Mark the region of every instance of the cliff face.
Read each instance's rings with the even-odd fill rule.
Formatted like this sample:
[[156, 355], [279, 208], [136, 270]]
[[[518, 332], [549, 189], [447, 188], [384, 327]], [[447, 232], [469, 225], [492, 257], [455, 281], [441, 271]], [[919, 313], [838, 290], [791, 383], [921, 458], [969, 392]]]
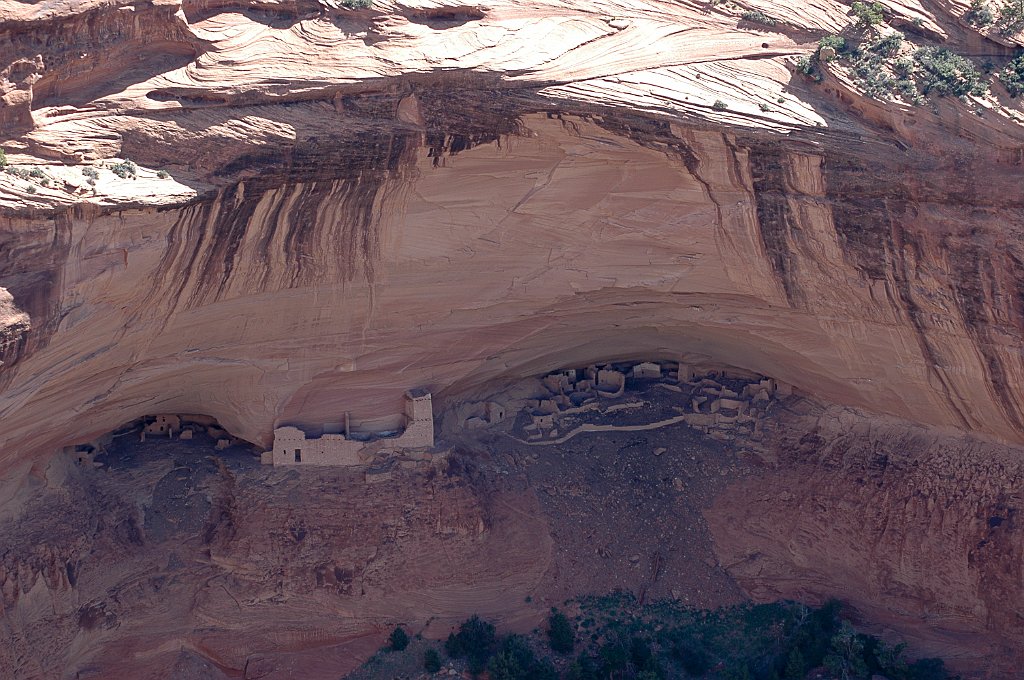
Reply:
[[[622, 6], [537, 12], [528, 19], [522, 7], [411, 7], [351, 11], [314, 3], [255, 6], [100, 3], [65, 9], [7, 9], [11, 54], [7, 114], [27, 122], [24, 133], [6, 144], [13, 163], [53, 177], [46, 186], [5, 174], [0, 281], [13, 299], [5, 306], [2, 385], [3, 457], [20, 459], [99, 433], [145, 413], [168, 410], [210, 413], [240, 436], [265, 444], [276, 420], [315, 424], [349, 411], [362, 422], [392, 414], [403, 389], [420, 384], [448, 396], [489, 381], [597, 359], [695, 353], [778, 377], [827, 400], [1020, 441], [1022, 435], [1020, 184], [1022, 132], [1011, 109], [989, 107], [980, 118], [951, 97], [915, 108], [867, 100], [837, 76], [817, 84], [789, 70], [785, 57], [811, 51], [810, 31], [838, 30], [848, 18], [810, 8], [769, 30], [718, 10], [705, 17], [689, 6], [659, 6], [664, 15]], [[46, 159], [83, 163], [114, 154], [141, 164], [136, 180], [99, 168], [96, 183]], [[971, 38], [946, 15], [921, 9], [920, 34], [953, 42]], [[29, 91], [28, 114], [9, 97]]]
[[[603, 359], [696, 354], [777, 377], [821, 398], [933, 424], [946, 424], [1020, 441], [1021, 426], [1021, 250], [1017, 232], [1019, 166], [998, 163], [989, 150], [968, 159], [935, 157], [928, 143], [902, 150], [881, 134], [831, 149], [830, 132], [782, 137], [609, 116], [587, 118], [523, 112], [511, 132], [475, 143], [473, 130], [452, 133], [380, 132], [355, 141], [331, 137], [301, 140], [294, 148], [235, 160], [251, 176], [226, 183], [183, 206], [163, 209], [68, 207], [4, 220], [4, 279], [15, 313], [4, 349], [3, 453], [13, 459], [91, 437], [147, 412], [211, 413], [237, 435], [266, 445], [274, 422], [328, 423], [347, 410], [362, 421], [397, 412], [401, 393], [410, 386], [425, 385], [444, 397], [490, 381]], [[991, 179], [958, 188], [964, 167]], [[332, 115], [325, 105], [303, 104], [303, 116]]]
[[[555, 368], [613, 359], [686, 357], [747, 369], [791, 383], [805, 396], [1019, 445], [1024, 439], [1024, 204], [1024, 132], [1021, 105], [994, 81], [989, 97], [929, 97], [922, 106], [870, 98], [838, 67], [819, 63], [820, 83], [798, 72], [793, 59], [814, 54], [818, 39], [851, 23], [845, 4], [749, 3], [775, 20], [770, 26], [743, 20], [738, 6], [669, 2], [470, 6], [399, 1], [351, 11], [332, 2], [96, 2], [1, 7], [0, 141], [16, 174], [0, 174], [0, 460], [5, 469], [37, 465], [61, 446], [84, 442], [148, 413], [211, 414], [235, 435], [266, 446], [276, 422], [316, 427], [350, 411], [356, 424], [385, 428], [409, 387], [429, 387], [439, 409], [480, 392]], [[840, 584], [844, 570], [803, 570], [769, 521], [793, 509], [770, 494], [806, 479], [813, 488], [852, 484], [861, 472], [798, 460], [762, 489], [741, 486], [717, 509], [720, 552], [742, 562], [757, 545], [770, 566], [735, 574], [752, 593], [802, 594], [787, 578]], [[979, 33], [961, 20], [967, 3], [887, 4], [885, 29], [901, 28], [911, 40], [1006, 63], [1018, 39]], [[973, 593], [985, 577], [975, 567], [949, 576], [975, 611], [959, 629], [985, 631]], [[914, 493], [902, 488], [886, 496], [829, 496], [835, 503], [877, 503], [892, 511]], [[995, 518], [1000, 500], [981, 489], [959, 511]], [[862, 564], [879, 590], [864, 606], [907, 607], [885, 594], [886, 573]], [[950, 531], [966, 547], [983, 528], [977, 519]], [[994, 562], [1008, 565], [1022, 545], [1014, 533]], [[800, 555], [807, 562], [830, 544], [825, 539]], [[995, 606], [989, 629], [1011, 615]], [[899, 535], [908, 536], [919, 517], [911, 513]], [[769, 508], [745, 502], [763, 491]]]
[[856, 605], [864, 621], [882, 631], [896, 630], [917, 654], [943, 656], [967, 675], [1016, 678], [1024, 660], [1021, 620], [1017, 610], [1021, 585], [1021, 555], [1024, 545], [1019, 524], [1022, 465], [1019, 448], [997, 445], [939, 430], [879, 419], [868, 420], [844, 408], [809, 409], [782, 414], [766, 441], [776, 460], [772, 468], [738, 482], [716, 498], [707, 516], [721, 562], [751, 596], [764, 602], [784, 598], [818, 601], [832, 596]]

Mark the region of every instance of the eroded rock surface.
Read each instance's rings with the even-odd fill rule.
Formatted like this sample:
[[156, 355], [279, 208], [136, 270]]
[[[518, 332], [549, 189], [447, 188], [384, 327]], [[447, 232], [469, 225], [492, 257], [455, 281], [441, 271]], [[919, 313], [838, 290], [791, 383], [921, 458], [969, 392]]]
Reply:
[[[734, 366], [790, 383], [804, 396], [954, 431], [940, 436], [855, 432], [833, 425], [790, 422], [797, 434], [820, 428], [803, 444], [780, 430], [774, 468], [721, 493], [709, 515], [716, 548], [740, 584], [759, 597], [844, 594], [872, 617], [918, 636], [918, 648], [959, 653], [973, 670], [986, 653], [1013, 660], [1022, 639], [1012, 603], [1019, 599], [1015, 448], [978, 444], [966, 434], [1024, 443], [1022, 105], [996, 82], [986, 97], [929, 98], [923, 106], [871, 98], [839, 68], [820, 65], [820, 83], [801, 75], [794, 59], [813, 54], [819, 38], [849, 26], [848, 6], [835, 2], [749, 4], [775, 23], [751, 23], [736, 5], [675, 2], [518, 3], [383, 2], [352, 11], [331, 0], [92, 1], [5, 4], [0, 9], [0, 142], [14, 171], [0, 177], [0, 518], [16, 523], [18, 549], [4, 554], [3, 603], [12, 663], [28, 678], [88, 663], [95, 644], [110, 652], [113, 675], [160, 667], [169, 676], [244, 669], [307, 669], [303, 645], [326, 640], [317, 658], [337, 670], [350, 663], [364, 633], [390, 617], [437, 609], [412, 563], [438, 551], [431, 538], [400, 556], [403, 604], [384, 610], [326, 606], [338, 621], [281, 633], [261, 598], [282, 597], [303, 618], [321, 591], [334, 593], [352, 568], [327, 554], [342, 544], [361, 556], [371, 524], [334, 524], [358, 513], [360, 495], [332, 497], [333, 484], [266, 470], [246, 489], [229, 469], [181, 472], [171, 466], [145, 478], [146, 515], [131, 498], [66, 478], [53, 453], [149, 413], [209, 413], [236, 436], [266, 446], [278, 422], [316, 428], [349, 412], [358, 427], [386, 429], [409, 387], [427, 387], [441, 409], [548, 370], [606, 360], [694, 358]], [[1021, 40], [967, 24], [965, 1], [886, 3], [885, 30], [901, 29], [915, 45], [937, 45], [1003, 66]], [[456, 488], [405, 517], [401, 495], [430, 485], [410, 478], [379, 506], [390, 527], [425, 535], [454, 507], [483, 590], [534, 574], [539, 552], [499, 574], [487, 538], [469, 538], [486, 513]], [[323, 567], [322, 586], [305, 571], [297, 578], [229, 517], [262, 522], [276, 552], [296, 552]], [[187, 529], [203, 566], [177, 586], [169, 536]], [[186, 626], [119, 628], [125, 600]], [[87, 589], [77, 561], [92, 550], [114, 565]], [[234, 636], [243, 602], [259, 622], [248, 647]], [[294, 507], [313, 518], [323, 540], [301, 543]], [[492, 601], [467, 584], [452, 617]], [[370, 574], [372, 602], [392, 602], [382, 576]], [[33, 515], [34, 494], [43, 483], [59, 490]], [[871, 461], [879, 447], [892, 449], [885, 464]], [[197, 644], [193, 626], [216, 629]], [[288, 489], [285, 503], [265, 488]]]
[[[45, 473], [46, 488], [27, 489], [25, 510], [2, 525], [5, 546], [0, 565], [4, 641], [0, 662], [12, 677], [177, 677], [294, 677], [295, 673], [337, 678], [377, 648], [395, 621], [417, 621], [422, 628], [429, 616], [448, 623], [473, 610], [493, 614], [507, 609], [508, 595], [533, 589], [543, 573], [552, 546], [545, 530], [508, 519], [511, 513], [536, 514], [536, 501], [525, 495], [493, 489], [484, 497], [460, 475], [426, 465], [396, 471], [391, 479], [367, 485], [362, 470], [331, 469], [282, 470], [263, 465], [248, 451], [232, 449], [214, 454], [212, 440], [200, 438], [190, 442], [160, 440], [143, 444], [117, 444], [92, 468], [59, 456]], [[213, 666], [209, 673], [175, 670], [180, 664]]]
[[[432, 460], [393, 459], [390, 476], [367, 475], [367, 468], [263, 467], [245, 446], [214, 451], [215, 439], [116, 438], [92, 463], [60, 455], [27, 479], [0, 517], [1, 663], [18, 678], [80, 677], [287, 678], [299, 674], [340, 677], [374, 652], [398, 622], [430, 639], [443, 639], [457, 622], [477, 612], [509, 631], [531, 630], [555, 606], [577, 595], [623, 589], [648, 602], [671, 598], [701, 608], [754, 600], [841, 598], [867, 630], [909, 644], [912, 656], [941, 656], [966, 678], [1015, 678], [1024, 634], [1016, 613], [1024, 540], [1019, 529], [1021, 464], [1017, 449], [788, 396], [772, 406], [763, 440], [740, 434], [723, 442], [680, 424], [642, 431], [586, 432], [559, 446], [532, 446], [493, 428], [467, 433]], [[650, 408], [615, 411], [621, 425], [648, 420], [673, 404], [674, 394], [650, 385], [643, 393], [627, 390], [621, 401], [646, 400]]]
[[[866, 99], [837, 75], [819, 84], [793, 72], [790, 58], [812, 52], [818, 35], [849, 23], [843, 6], [764, 9], [781, 22], [757, 27], [731, 13], [682, 4], [525, 7], [508, 2], [480, 8], [392, 5], [353, 11], [323, 3], [211, 4], [160, 2], [147, 7], [123, 4], [21, 5], [5, 10], [13, 61], [9, 92], [32, 92], [23, 128], [4, 127], [11, 164], [46, 172], [47, 183], [3, 174], [0, 283], [11, 297], [4, 318], [0, 449], [5, 460], [32, 457], [159, 409], [213, 414], [236, 435], [265, 444], [276, 421], [317, 424], [350, 410], [358, 424], [393, 414], [405, 388], [421, 384], [446, 397], [479, 385], [591, 360], [695, 353], [778, 377], [822, 398], [924, 422], [960, 427], [1019, 442], [1024, 434], [1021, 382], [1020, 128], [1015, 107], [937, 98], [918, 108]], [[936, 6], [891, 7], [895, 25], [917, 18], [918, 42], [945, 37], [952, 48], [975, 38]], [[138, 162], [133, 179], [117, 158]]]
[[[531, 630], [555, 604], [577, 594], [627, 589], [651, 600], [678, 595], [694, 605], [710, 606], [742, 600], [744, 594], [717, 564], [700, 510], [739, 471], [736, 456], [693, 432], [664, 430], [639, 439], [630, 433], [597, 436], [542, 460], [506, 437], [491, 443], [468, 441], [430, 462], [398, 461], [388, 479], [371, 482], [364, 468], [280, 468], [260, 465], [252, 452], [240, 447], [214, 452], [214, 440], [199, 434], [192, 440], [117, 438], [93, 465], [60, 455], [21, 492], [20, 510], [0, 519], [0, 634], [0, 664], [17, 678], [85, 677], [253, 678], [340, 677], [378, 649], [398, 622], [433, 639], [444, 638], [455, 624], [476, 613], [499, 622], [505, 630]], [[672, 452], [649, 465], [655, 443], [671, 444]], [[685, 488], [672, 485], [673, 477], [686, 477]]]
[[1019, 449], [893, 421], [867, 420], [848, 410], [798, 403], [778, 413], [777, 427], [765, 445], [779, 456], [777, 467], [734, 484], [717, 499], [707, 516], [723, 566], [753, 597], [768, 601], [783, 598], [819, 600], [830, 595], [855, 604], [874, 625], [898, 630], [920, 653], [945, 655], [968, 671], [1015, 678], [1024, 662], [1024, 638], [1019, 611], [1023, 540], [1019, 520], [1024, 469]]

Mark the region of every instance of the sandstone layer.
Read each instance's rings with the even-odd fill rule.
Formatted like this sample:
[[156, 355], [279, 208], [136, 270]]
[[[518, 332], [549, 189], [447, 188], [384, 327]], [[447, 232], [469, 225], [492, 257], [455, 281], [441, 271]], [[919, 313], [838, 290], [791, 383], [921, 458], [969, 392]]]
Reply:
[[[340, 678], [377, 650], [397, 623], [431, 639], [443, 639], [454, 625], [475, 613], [500, 623], [503, 630], [532, 630], [552, 606], [578, 594], [624, 588], [657, 600], [677, 591], [692, 604], [707, 607], [742, 599], [742, 592], [714, 560], [710, 537], [698, 511], [736, 470], [736, 457], [693, 433], [677, 430], [657, 434], [673, 451], [650, 465], [651, 447], [631, 443], [631, 433], [589, 440], [590, 461], [583, 467], [572, 449], [539, 460], [514, 449], [490, 453], [478, 443], [428, 462], [400, 461], [389, 478], [368, 484], [362, 470], [323, 467], [277, 468], [266, 466], [240, 446], [215, 453], [213, 440], [201, 435], [190, 441], [118, 437], [92, 466], [58, 455], [20, 492], [18, 513], [0, 520], [0, 666], [10, 678], [173, 678], [177, 680]], [[676, 489], [661, 478], [685, 474], [687, 486]]]
[[[735, 580], [756, 597], [844, 595], [873, 618], [916, 636], [919, 650], [957, 651], [974, 671], [986, 652], [1011, 661], [984, 667], [1005, 674], [1019, 656], [1020, 540], [1015, 529], [1017, 461], [1024, 438], [1024, 204], [1024, 111], [997, 81], [985, 96], [927, 97], [921, 106], [872, 98], [838, 66], [819, 65], [820, 83], [796, 66], [828, 33], [851, 33], [848, 6], [831, 0], [801, 3], [598, 2], [466, 5], [420, 0], [349, 9], [331, 0], [93, 0], [0, 4], [0, 143], [11, 166], [0, 181], [0, 519], [21, 529], [4, 558], [4, 621], [14, 660], [26, 678], [86, 666], [92, 631], [113, 629], [119, 615], [106, 589], [135, 588], [131, 608], [186, 606], [162, 582], [136, 579], [154, 559], [171, 575], [177, 568], [124, 500], [91, 508], [65, 527], [50, 498], [35, 524], [25, 505], [41, 485], [59, 489], [70, 509], [94, 496], [68, 483], [54, 452], [150, 413], [208, 413], [237, 436], [266, 447], [276, 424], [315, 429], [349, 412], [358, 428], [391, 428], [407, 388], [429, 388], [440, 411], [552, 369], [606, 360], [675, 358], [732, 366], [787, 382], [805, 397], [946, 430], [886, 435], [872, 419], [789, 425], [818, 437], [803, 442], [779, 431], [775, 467], [724, 490], [707, 513], [717, 552]], [[289, 582], [287, 565], [246, 561], [276, 535], [275, 552], [292, 550], [282, 527], [266, 528], [246, 550], [244, 531], [223, 539], [217, 503], [233, 499], [258, 515], [277, 513], [256, 487], [294, 482], [269, 472], [253, 489], [195, 499], [194, 556], [241, 580], [238, 590], [211, 585], [190, 607], [189, 626], [216, 628], [199, 650], [190, 629], [155, 628], [99, 640], [125, 653], [123, 673], [146, 667], [145, 654], [182, 654], [183, 669], [213, 663], [238, 674], [260, 648], [299, 653], [309, 640], [347, 641], [388, 620], [437, 609], [411, 566], [396, 577], [418, 594], [406, 610], [383, 586], [356, 612], [331, 600], [322, 611], [350, 622], [281, 640], [263, 606], [267, 584], [281, 582], [281, 599], [305, 602], [316, 571], [332, 589], [350, 569], [319, 554], [300, 558], [302, 577]], [[1002, 69], [1021, 41], [966, 22], [967, 2], [887, 2], [882, 31], [902, 30], [914, 46], [941, 46]], [[488, 533], [463, 545], [484, 582], [523, 584], [549, 546], [534, 546], [508, 572], [496, 571]], [[81, 602], [73, 554], [93, 549], [103, 556], [138, 547], [121, 578], [100, 576]], [[351, 509], [314, 480], [286, 495], [283, 506], [328, 510], [310, 515], [323, 528]], [[434, 539], [448, 526], [433, 514], [463, 507], [470, 528], [481, 512], [457, 490], [401, 520]], [[438, 578], [462, 604], [444, 611], [453, 617], [506, 599]], [[252, 618], [267, 642], [234, 649], [232, 633]], [[328, 547], [381, 523], [340, 528], [318, 544]], [[196, 566], [179, 593], [193, 594], [206, 573]], [[232, 620], [239, 593], [252, 617]], [[440, 549], [426, 537], [408, 556]], [[753, 9], [773, 19], [771, 25], [742, 18]], [[28, 651], [41, 638], [53, 646], [39, 657]], [[887, 463], [871, 458], [880, 447], [892, 449]]]
[[[940, 656], [970, 680], [1016, 678], [1024, 656], [1024, 629], [1017, 614], [1024, 542], [1020, 528], [1022, 464], [1018, 449], [791, 397], [771, 407], [762, 439], [716, 440], [680, 424], [644, 431], [588, 432], [557, 446], [533, 447], [495, 429], [473, 431], [432, 460], [395, 459], [389, 476], [364, 475], [364, 468], [266, 467], [244, 446], [215, 451], [215, 440], [116, 437], [98, 457], [54, 456], [4, 503], [0, 523], [0, 666], [16, 679], [133, 677], [217, 680], [228, 678], [340, 677], [376, 651], [396, 623], [436, 641], [473, 612], [497, 622], [503, 631], [530, 631], [551, 608], [577, 595], [625, 590], [644, 603], [670, 598], [701, 608], [744, 601], [792, 598], [814, 603], [838, 596], [863, 629], [910, 645], [910, 656]], [[642, 395], [628, 389], [621, 402], [646, 401], [646, 408], [615, 411], [621, 425], [658, 418], [675, 403], [671, 392], [651, 387]]]
[[765, 445], [778, 457], [770, 468], [742, 480], [717, 497], [706, 515], [722, 565], [756, 600], [773, 601], [780, 598], [819, 601], [832, 596], [857, 606], [865, 623], [884, 631], [896, 631], [918, 655], [940, 655], [968, 677], [1018, 677], [1024, 660], [1024, 636], [1019, 609], [1024, 538], [1020, 532], [1021, 483], [1024, 478], [1020, 449], [987, 443], [952, 432], [872, 418], [838, 407], [824, 409], [800, 402], [781, 412]]
[[[867, 100], [837, 76], [817, 84], [793, 72], [789, 57], [810, 53], [818, 36], [849, 23], [843, 6], [765, 9], [784, 20], [772, 27], [750, 25], [730, 10], [670, 3], [568, 7], [389, 5], [355, 11], [313, 3], [237, 5], [160, 2], [9, 6], [4, 12], [10, 60], [4, 143], [12, 163], [52, 175], [46, 186], [3, 174], [0, 281], [12, 299], [4, 304], [0, 452], [6, 461], [29, 459], [151, 412], [174, 411], [212, 414], [237, 435], [265, 445], [276, 422], [316, 425], [347, 411], [369, 425], [395, 412], [406, 387], [425, 386], [446, 398], [483, 384], [589, 360], [695, 353], [786, 380], [806, 392], [840, 403], [1020, 441], [1022, 437], [1020, 184], [1022, 131], [1015, 108], [938, 98], [919, 108]], [[919, 38], [971, 45], [978, 37], [937, 6], [890, 7], [894, 24], [920, 17]], [[140, 164], [136, 180], [100, 166], [95, 186], [86, 185], [78, 167], [118, 156]]]

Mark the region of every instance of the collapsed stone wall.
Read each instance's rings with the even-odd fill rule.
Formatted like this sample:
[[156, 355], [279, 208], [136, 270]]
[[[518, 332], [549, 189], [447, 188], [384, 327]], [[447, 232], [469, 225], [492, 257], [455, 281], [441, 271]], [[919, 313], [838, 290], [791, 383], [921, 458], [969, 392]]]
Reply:
[[[649, 362], [593, 365], [578, 369], [563, 369], [544, 376], [526, 390], [527, 397], [515, 396], [515, 391], [493, 394], [490, 401], [473, 403], [458, 409], [456, 417], [463, 417], [466, 430], [478, 430], [497, 425], [532, 444], [559, 444], [582, 432], [650, 429], [683, 422], [718, 439], [731, 440], [737, 436], [758, 440], [761, 436], [761, 427], [774, 399], [792, 396], [792, 386], [770, 378], [729, 375], [728, 371], [703, 369], [684, 362]], [[636, 390], [653, 386], [671, 393], [662, 399], [677, 402], [670, 408], [680, 414], [641, 424], [635, 423], [618, 425], [601, 422], [607, 414], [625, 409], [641, 409], [651, 405], [646, 401], [636, 401]], [[506, 412], [519, 412], [515, 422], [503, 424]], [[595, 422], [579, 423], [590, 416]]]

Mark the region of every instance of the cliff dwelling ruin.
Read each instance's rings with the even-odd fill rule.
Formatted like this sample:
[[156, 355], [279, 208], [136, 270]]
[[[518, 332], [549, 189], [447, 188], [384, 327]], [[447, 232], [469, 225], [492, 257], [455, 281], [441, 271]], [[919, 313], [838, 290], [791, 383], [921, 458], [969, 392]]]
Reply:
[[[642, 431], [684, 423], [714, 438], [729, 440], [739, 435], [760, 438], [762, 420], [769, 413], [774, 400], [793, 395], [792, 385], [762, 376], [751, 376], [747, 372], [702, 368], [683, 361], [646, 361], [632, 364], [596, 364], [581, 368], [559, 370], [541, 377], [531, 397], [513, 399], [504, 403], [492, 400], [471, 407], [463, 425], [470, 431], [484, 429], [504, 421], [506, 408], [518, 413], [514, 423], [505, 430], [529, 445], [560, 444], [581, 433], [603, 431]], [[663, 398], [656, 408], [649, 400], [636, 400], [627, 390], [633, 388], [652, 386], [662, 391]], [[624, 417], [628, 411], [636, 415]]]
[[349, 426], [349, 416], [345, 416], [345, 433], [325, 433], [318, 437], [308, 437], [304, 431], [294, 426], [285, 426], [274, 428], [274, 448], [262, 454], [261, 459], [263, 463], [279, 466], [292, 465], [347, 466], [366, 464], [378, 451], [399, 451], [432, 447], [434, 443], [433, 414], [431, 394], [423, 389], [417, 388], [405, 392], [404, 428], [400, 435], [391, 437], [383, 435], [352, 432]]

